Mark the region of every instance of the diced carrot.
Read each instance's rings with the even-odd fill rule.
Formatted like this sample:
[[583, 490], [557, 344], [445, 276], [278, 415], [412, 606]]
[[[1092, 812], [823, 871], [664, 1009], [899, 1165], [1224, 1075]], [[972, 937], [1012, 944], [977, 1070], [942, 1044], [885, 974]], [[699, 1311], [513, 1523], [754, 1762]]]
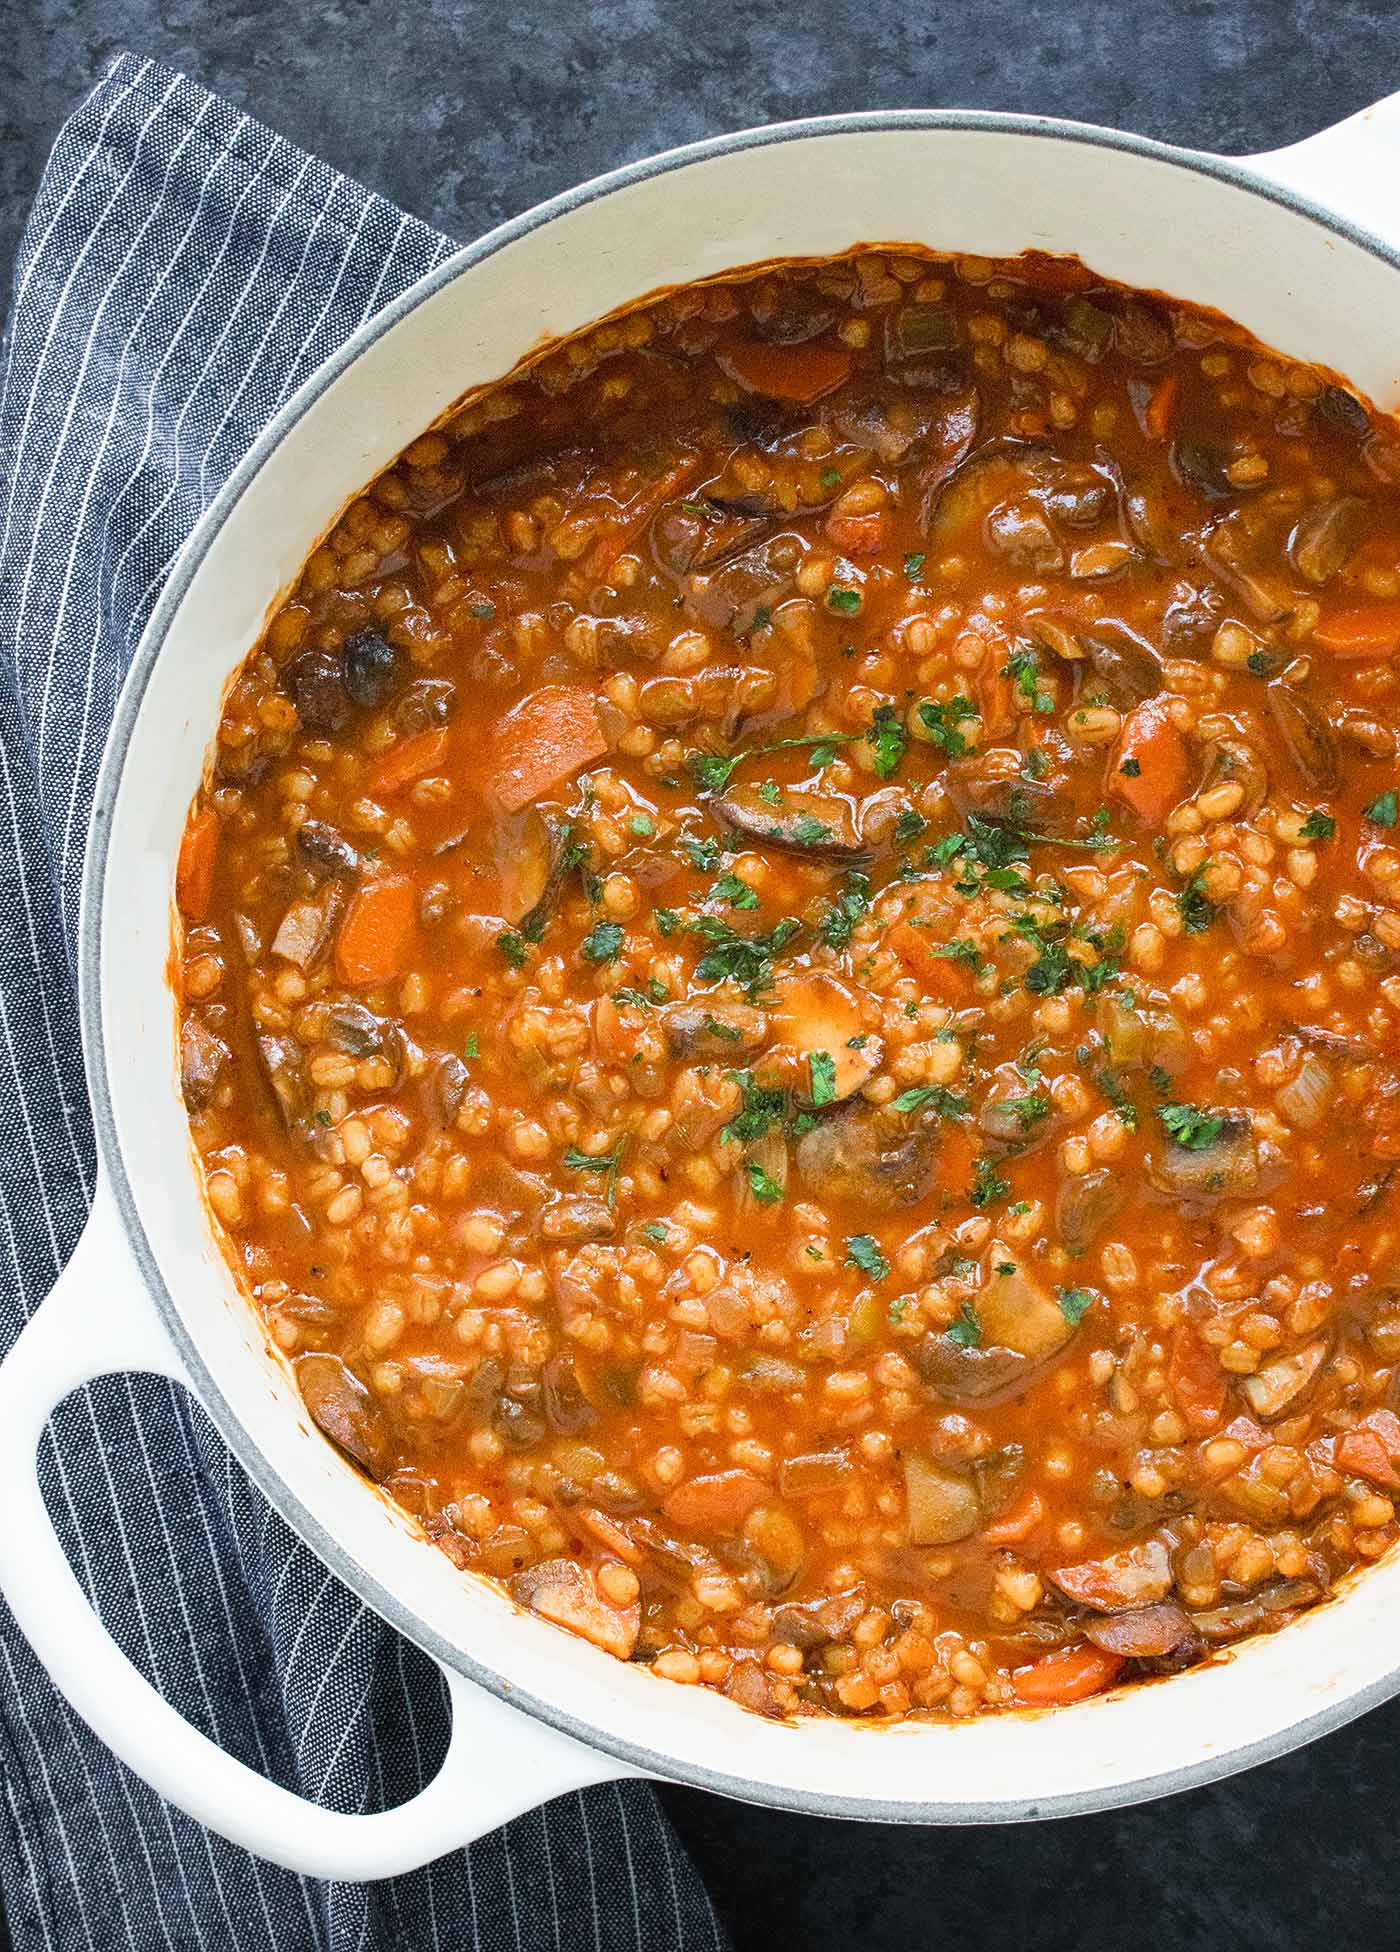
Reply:
[[1018, 1700], [1029, 1706], [1052, 1706], [1080, 1701], [1100, 1691], [1112, 1681], [1124, 1663], [1121, 1657], [1082, 1643], [1076, 1647], [1053, 1653], [1028, 1666], [1014, 1670], [1010, 1678]]
[[590, 1507], [578, 1507], [575, 1514], [578, 1524], [608, 1549], [629, 1564], [639, 1567], [644, 1561], [644, 1552], [618, 1522], [598, 1509]]
[[1180, 391], [1180, 373], [1174, 370], [1165, 374], [1151, 393], [1144, 411], [1143, 422], [1146, 433], [1154, 440], [1165, 441], [1169, 433]]
[[574, 586], [590, 587], [605, 578], [620, 555], [640, 533], [652, 516], [693, 479], [700, 466], [698, 456], [691, 455], [684, 458], [642, 490], [620, 509], [591, 547], [571, 580]]
[[1313, 630], [1312, 640], [1337, 658], [1357, 660], [1380, 660], [1400, 653], [1400, 598], [1367, 602], [1324, 612]]
[[1256, 1454], [1268, 1446], [1269, 1439], [1262, 1427], [1252, 1417], [1242, 1414], [1232, 1419], [1219, 1434], [1241, 1444], [1252, 1454]]
[[827, 518], [824, 526], [827, 537], [838, 550], [849, 556], [878, 554], [884, 545], [885, 533], [885, 515], [881, 510], [863, 514], [843, 514], [833, 511]]
[[437, 726], [399, 741], [391, 746], [369, 776], [370, 791], [378, 795], [390, 794], [429, 774], [441, 765], [450, 742], [447, 726]]
[[759, 341], [742, 341], [717, 354], [719, 365], [729, 376], [750, 391], [768, 397], [809, 404], [841, 385], [848, 377], [853, 363], [851, 351], [840, 343], [810, 341], [795, 345], [780, 345]]
[[604, 755], [607, 749], [592, 694], [581, 687], [544, 686], [523, 698], [492, 727], [487, 746], [494, 755], [493, 797], [506, 811], [515, 812], [536, 801], [552, 787]]
[[983, 1528], [982, 1537], [986, 1542], [997, 1545], [1008, 1545], [1024, 1541], [1044, 1517], [1044, 1503], [1036, 1492], [1028, 1491], [1000, 1518]]
[[902, 920], [890, 928], [887, 938], [888, 945], [918, 980], [926, 995], [946, 1003], [964, 1003], [970, 994], [971, 974], [965, 965], [948, 956], [938, 954], [941, 944], [928, 930]]
[[1359, 1426], [1344, 1433], [1337, 1441], [1334, 1453], [1336, 1464], [1341, 1470], [1364, 1477], [1388, 1488], [1400, 1487], [1400, 1478], [1382, 1440], [1374, 1431]]
[[1124, 800], [1145, 823], [1156, 827], [1185, 795], [1190, 778], [1186, 743], [1171, 717], [1165, 698], [1152, 698], [1139, 705], [1127, 718], [1110, 763], [1107, 791]]
[[1168, 1368], [1168, 1386], [1175, 1402], [1192, 1427], [1202, 1431], [1215, 1429], [1223, 1412], [1226, 1395], [1227, 1379], [1214, 1352], [1202, 1343], [1190, 1324], [1182, 1324], [1176, 1331]]
[[338, 935], [336, 951], [337, 967], [343, 980], [350, 985], [379, 985], [393, 980], [406, 970], [417, 938], [419, 891], [413, 879], [403, 875], [390, 875], [362, 885], [351, 900]]
[[737, 1469], [697, 1477], [676, 1486], [663, 1500], [663, 1510], [668, 1520], [684, 1529], [702, 1532], [729, 1533], [736, 1531], [765, 1494], [763, 1484], [749, 1473]]
[[176, 888], [178, 906], [187, 922], [197, 923], [203, 920], [210, 907], [221, 823], [214, 809], [204, 808], [190, 820], [183, 835], [177, 861]]

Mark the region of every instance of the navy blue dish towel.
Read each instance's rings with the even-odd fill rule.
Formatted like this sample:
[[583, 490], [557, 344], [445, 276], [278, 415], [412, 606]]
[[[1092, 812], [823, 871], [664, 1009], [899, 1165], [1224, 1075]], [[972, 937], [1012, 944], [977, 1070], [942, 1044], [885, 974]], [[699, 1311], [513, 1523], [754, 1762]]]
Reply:
[[[0, 1348], [42, 1300], [79, 1237], [95, 1175], [71, 968], [84, 832], [99, 754], [123, 676], [176, 550], [266, 420], [336, 345], [455, 246], [182, 77], [123, 55], [60, 133], [17, 262], [0, 408], [0, 917]], [[420, 1872], [371, 1887], [315, 1884], [257, 1861], [192, 1824], [119, 1766], [64, 1704], [6, 1614], [0, 1621], [0, 1890], [17, 1952], [201, 1952], [576, 1952], [724, 1952], [710, 1901], [648, 1787], [630, 1783], [570, 1795]], [[448, 1716], [438, 1672], [334, 1581], [259, 1497], [184, 1393], [153, 1377], [109, 1378], [63, 1406], [41, 1463], [48, 1499], [79, 1575], [131, 1659], [205, 1732], [256, 1768], [340, 1810], [383, 1808], [415, 1792], [435, 1770]]]

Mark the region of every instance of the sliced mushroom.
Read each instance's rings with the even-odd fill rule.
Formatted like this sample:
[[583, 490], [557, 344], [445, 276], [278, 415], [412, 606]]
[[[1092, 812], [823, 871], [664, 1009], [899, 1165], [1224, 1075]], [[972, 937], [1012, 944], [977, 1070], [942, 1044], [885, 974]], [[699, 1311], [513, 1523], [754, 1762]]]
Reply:
[[293, 700], [302, 725], [310, 732], [334, 735], [344, 730], [351, 720], [354, 708], [344, 685], [344, 670], [341, 658], [329, 649], [305, 651], [288, 665], [282, 675], [283, 686]]
[[307, 819], [298, 828], [292, 845], [297, 861], [318, 879], [330, 876], [352, 876], [358, 872], [360, 862], [357, 850], [335, 827], [316, 819]]
[[402, 1033], [397, 1023], [376, 1014], [363, 1005], [348, 1002], [334, 1004], [326, 1010], [322, 1024], [322, 1034], [334, 1048], [360, 1059], [385, 1054], [402, 1045]]
[[573, 1362], [568, 1356], [555, 1355], [549, 1358], [542, 1367], [542, 1384], [545, 1415], [551, 1429], [561, 1435], [576, 1436], [596, 1423], [597, 1413], [580, 1387]]
[[1057, 1299], [1045, 1291], [1018, 1262], [1010, 1275], [995, 1275], [979, 1294], [976, 1305], [985, 1345], [1005, 1347], [1033, 1362], [1041, 1362], [1058, 1353], [1074, 1337], [1075, 1327], [1066, 1317]]
[[1084, 633], [1081, 640], [1089, 666], [1108, 692], [1113, 702], [1119, 705], [1134, 705], [1159, 694], [1164, 686], [1158, 659], [1146, 644], [1120, 627], [1112, 635], [1102, 632]]
[[755, 786], [741, 784], [732, 786], [712, 803], [715, 815], [730, 831], [756, 843], [765, 844], [809, 858], [848, 865], [865, 859], [868, 850], [856, 828], [854, 813], [846, 800], [801, 789], [783, 789], [777, 806], [770, 805]]
[[296, 1137], [304, 1134], [308, 1109], [308, 1095], [301, 1048], [291, 1037], [265, 1032], [256, 1035], [255, 1044], [260, 1064], [286, 1129]]
[[733, 1661], [720, 1691], [743, 1709], [772, 1718], [781, 1716], [783, 1712], [774, 1694], [772, 1684], [766, 1671], [757, 1658], [743, 1658]]
[[1201, 1651], [1201, 1639], [1186, 1612], [1174, 1602], [1167, 1601], [1156, 1605], [1129, 1609], [1102, 1617], [1082, 1620], [1077, 1623], [1087, 1639], [1107, 1652], [1138, 1659], [1157, 1659]]
[[1057, 521], [1073, 528], [1089, 528], [1101, 521], [1112, 505], [1115, 483], [1091, 466], [1065, 466], [1040, 496], [1047, 513]]
[[988, 545], [1018, 567], [1032, 570], [1038, 575], [1053, 574], [1064, 568], [1065, 554], [1045, 515], [1030, 502], [1013, 499], [994, 507], [985, 518], [985, 531]]
[[1288, 751], [1300, 773], [1311, 784], [1327, 788], [1335, 786], [1339, 777], [1337, 746], [1331, 730], [1316, 706], [1294, 687], [1277, 680], [1268, 685], [1266, 694], [1270, 710]]
[[763, 1011], [742, 1004], [718, 1002], [712, 1005], [691, 1002], [668, 1005], [662, 1013], [662, 1026], [670, 1056], [680, 1059], [699, 1057], [733, 1058], [753, 1054], [768, 1041], [768, 1021]]
[[500, 823], [510, 833], [501, 835], [496, 854], [502, 875], [503, 916], [529, 940], [538, 939], [558, 902], [567, 871], [565, 864], [569, 831], [567, 823], [552, 818], [533, 808], [520, 819]]
[[383, 703], [392, 687], [397, 672], [398, 654], [380, 632], [365, 628], [349, 638], [344, 647], [344, 687], [353, 702], [364, 708], [373, 708]]
[[1251, 1122], [1247, 1114], [1226, 1112], [1221, 1118], [1220, 1130], [1208, 1145], [1194, 1150], [1169, 1140], [1160, 1158], [1149, 1162], [1149, 1176], [1159, 1189], [1188, 1199], [1207, 1200], [1250, 1197], [1257, 1189], [1260, 1181], [1260, 1160]]
[[1050, 1570], [1049, 1577], [1062, 1592], [1080, 1604], [1104, 1612], [1141, 1608], [1164, 1600], [1173, 1583], [1171, 1563], [1166, 1546], [1155, 1538], [1108, 1557]]
[[796, 1142], [796, 1163], [802, 1179], [811, 1192], [823, 1198], [846, 1198], [875, 1212], [914, 1204], [926, 1193], [932, 1181], [938, 1137], [934, 1123], [919, 1124], [912, 1130], [891, 1128], [887, 1119], [857, 1103], [822, 1118]]
[[1298, 574], [1311, 584], [1320, 587], [1344, 569], [1374, 526], [1374, 510], [1370, 503], [1355, 495], [1337, 494], [1309, 509], [1298, 521], [1288, 539], [1287, 554]]
[[971, 1477], [934, 1465], [913, 1453], [903, 1456], [909, 1543], [916, 1546], [947, 1545], [972, 1535], [981, 1525], [981, 1507], [975, 1483]]
[[340, 1358], [328, 1353], [307, 1353], [294, 1360], [294, 1372], [302, 1397], [315, 1423], [338, 1447], [376, 1479], [384, 1477], [392, 1461], [392, 1447], [387, 1424], [377, 1401]]
[[685, 609], [697, 621], [711, 628], [727, 630], [737, 637], [746, 637], [753, 628], [759, 608], [772, 609], [791, 590], [804, 548], [795, 538], [785, 535], [772, 538], [706, 570], [693, 572], [687, 580]]
[[1062, 1184], [1056, 1199], [1055, 1222], [1062, 1243], [1073, 1256], [1085, 1253], [1126, 1199], [1128, 1190], [1119, 1175], [1104, 1166], [1084, 1174], [1068, 1176]]
[[443, 1053], [432, 1067], [428, 1086], [430, 1102], [442, 1127], [449, 1127], [454, 1124], [460, 1112], [469, 1080], [469, 1073], [465, 1061], [454, 1053]]
[[955, 536], [974, 518], [986, 516], [992, 505], [1032, 486], [1048, 457], [1046, 448], [1003, 435], [970, 448], [956, 466], [945, 473], [934, 483], [926, 515], [929, 548], [939, 550], [950, 547]]
[[205, 1110], [213, 1100], [224, 1065], [228, 1062], [230, 1054], [226, 1044], [196, 1016], [185, 1019], [181, 1026], [180, 1041], [180, 1071], [182, 1092], [188, 1109], [194, 1114]]
[[1276, 560], [1274, 536], [1262, 525], [1259, 510], [1236, 509], [1213, 525], [1201, 547], [1207, 563], [1231, 586], [1255, 622], [1267, 625], [1280, 624], [1290, 616], [1295, 604], [1295, 596], [1288, 584], [1268, 567], [1257, 567], [1261, 555], [1266, 565]]
[[512, 1597], [539, 1616], [568, 1629], [621, 1660], [630, 1659], [636, 1644], [640, 1627], [640, 1602], [618, 1608], [601, 1600], [585, 1570], [573, 1560], [560, 1558], [540, 1562], [515, 1575], [508, 1584]]
[[560, 1195], [544, 1211], [540, 1220], [540, 1232], [548, 1242], [573, 1244], [610, 1238], [616, 1230], [616, 1215], [602, 1198], [588, 1195]]
[[1272, 1421], [1291, 1408], [1314, 1381], [1329, 1351], [1325, 1341], [1316, 1340], [1297, 1352], [1272, 1356], [1256, 1372], [1241, 1379], [1240, 1387], [1255, 1415], [1265, 1421]]
[[339, 880], [326, 881], [316, 895], [293, 901], [285, 911], [271, 944], [271, 952], [306, 972], [316, 968], [329, 948], [346, 901], [345, 888]]
[[1236, 492], [1228, 474], [1228, 459], [1223, 450], [1202, 442], [1182, 437], [1171, 445], [1170, 458], [1174, 473], [1183, 484], [1210, 500], [1226, 499]]
[[1024, 1390], [1035, 1366], [1024, 1356], [1006, 1347], [967, 1346], [951, 1335], [929, 1332], [916, 1346], [913, 1359], [922, 1381], [943, 1400], [957, 1404], [992, 1403]]
[[865, 1032], [860, 999], [848, 985], [827, 972], [813, 971], [779, 978], [769, 1019], [774, 1044], [769, 1059], [781, 1070], [791, 1070], [793, 1091], [802, 1102], [821, 1106], [847, 1101], [867, 1083], [883, 1059], [883, 1042], [877, 1035]]

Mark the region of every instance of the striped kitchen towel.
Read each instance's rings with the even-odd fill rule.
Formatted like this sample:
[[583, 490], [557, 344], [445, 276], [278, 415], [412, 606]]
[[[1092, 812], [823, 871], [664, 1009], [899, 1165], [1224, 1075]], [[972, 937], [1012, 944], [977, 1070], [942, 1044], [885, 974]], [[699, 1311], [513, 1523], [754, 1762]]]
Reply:
[[[45, 173], [17, 262], [0, 407], [0, 629], [7, 652], [0, 702], [0, 1349], [40, 1303], [79, 1236], [95, 1175], [70, 966], [85, 828], [100, 750], [124, 673], [176, 550], [264, 422], [341, 340], [455, 248], [443, 238], [178, 75], [122, 55], [62, 132]], [[0, 1618], [0, 1888], [17, 1952], [48, 1948], [301, 1952], [301, 1948], [501, 1948], [651, 1952], [724, 1946], [708, 1897], [648, 1787], [631, 1783], [568, 1796], [425, 1870], [375, 1887], [316, 1885], [247, 1857], [165, 1805], [112, 1759], [59, 1698], [7, 1615]], [[111, 1378], [64, 1405], [41, 1463], [47, 1494], [74, 1564], [112, 1632], [146, 1675], [203, 1730], [255, 1767], [340, 1809], [380, 1808], [413, 1793], [433, 1771], [446, 1737], [444, 1689], [435, 1669], [335, 1582], [247, 1483], [189, 1398], [160, 1380]]]

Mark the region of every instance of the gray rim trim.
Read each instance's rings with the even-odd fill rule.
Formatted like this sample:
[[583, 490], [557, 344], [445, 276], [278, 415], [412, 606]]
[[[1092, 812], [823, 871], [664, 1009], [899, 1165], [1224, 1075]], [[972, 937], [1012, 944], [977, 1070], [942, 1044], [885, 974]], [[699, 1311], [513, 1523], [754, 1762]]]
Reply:
[[102, 918], [112, 817], [131, 735], [156, 660], [192, 581], [231, 513], [268, 458], [307, 411], [367, 348], [464, 271], [562, 215], [636, 183], [728, 153], [831, 134], [877, 134], [931, 129], [1006, 134], [1078, 144], [1135, 155], [1217, 181], [1290, 210], [1400, 270], [1400, 253], [1381, 239], [1309, 199], [1263, 180], [1235, 162], [1097, 126], [1037, 117], [959, 110], [903, 110], [816, 118], [766, 126], [674, 149], [605, 174], [527, 211], [454, 254], [358, 330], [273, 417], [205, 512], [173, 566], [126, 679], [103, 755], [89, 828], [79, 935], [80, 1018], [98, 1150], [141, 1273], [206, 1409], [241, 1466], [290, 1526], [340, 1580], [405, 1637], [494, 1695], [587, 1746], [659, 1777], [753, 1803], [829, 1817], [949, 1825], [1070, 1817], [1151, 1800], [1211, 1783], [1288, 1752], [1335, 1730], [1400, 1692], [1400, 1670], [1276, 1734], [1221, 1757], [1107, 1786], [1039, 1800], [1013, 1797], [997, 1804], [893, 1802], [796, 1790], [679, 1762], [664, 1752], [625, 1741], [513, 1686], [461, 1648], [441, 1639], [355, 1560], [311, 1515], [254, 1444], [203, 1362], [156, 1262], [121, 1155], [108, 1083], [101, 1001]]

